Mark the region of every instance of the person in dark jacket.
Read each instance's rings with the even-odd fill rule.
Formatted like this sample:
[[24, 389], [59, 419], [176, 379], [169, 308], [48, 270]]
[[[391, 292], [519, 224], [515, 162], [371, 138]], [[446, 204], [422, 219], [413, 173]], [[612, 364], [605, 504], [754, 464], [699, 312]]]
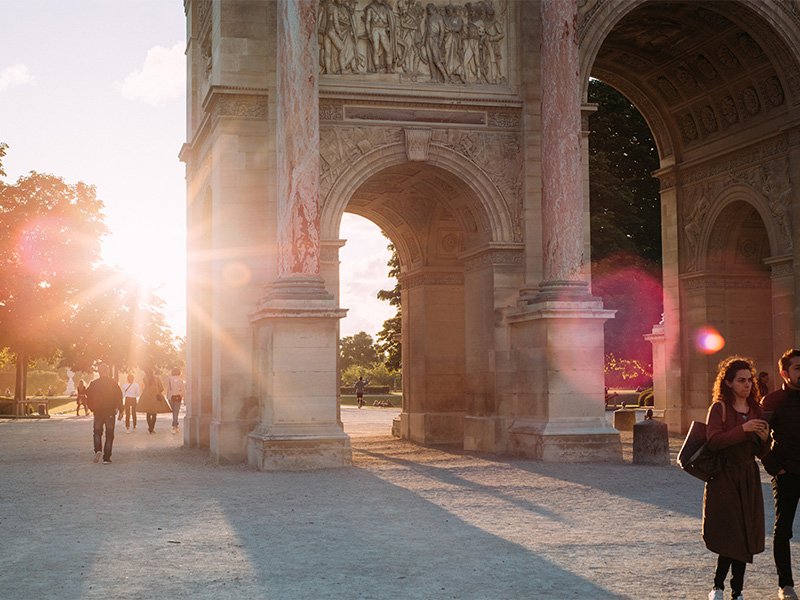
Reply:
[[733, 355], [722, 361], [719, 366], [712, 394], [712, 403], [707, 416], [707, 437], [709, 449], [721, 454], [724, 466], [721, 474], [706, 483], [703, 506], [703, 538], [707, 548], [718, 555], [713, 588], [708, 596], [709, 600], [724, 600], [724, 582], [730, 569], [731, 598], [742, 598], [746, 563], [752, 563], [754, 555], [764, 550], [764, 507], [758, 466], [754, 459], [765, 451], [769, 430], [756, 396], [755, 371], [751, 359]]
[[[88, 403], [94, 415], [93, 428], [93, 439], [95, 455], [93, 459], [95, 463], [99, 462], [102, 454], [103, 464], [110, 464], [114, 437], [115, 419], [118, 413], [121, 415], [124, 409], [122, 400], [123, 396], [121, 388], [110, 376], [110, 368], [102, 363], [98, 368], [99, 378], [92, 381], [86, 390]], [[103, 436], [105, 428], [105, 443], [103, 443]]]
[[775, 520], [773, 532], [773, 552], [778, 578], [778, 598], [796, 600], [798, 596], [795, 591], [791, 564], [790, 543], [794, 518], [800, 496], [800, 349], [789, 348], [779, 359], [778, 368], [783, 381], [781, 389], [769, 393], [762, 400], [762, 406], [766, 414], [771, 414], [772, 440], [770, 451], [761, 458], [766, 471], [773, 476], [772, 487], [775, 510]]

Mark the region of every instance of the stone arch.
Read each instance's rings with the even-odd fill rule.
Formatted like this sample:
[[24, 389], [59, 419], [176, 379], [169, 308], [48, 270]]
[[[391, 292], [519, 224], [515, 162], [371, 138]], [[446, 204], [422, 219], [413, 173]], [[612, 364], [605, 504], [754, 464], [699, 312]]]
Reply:
[[746, 185], [740, 184], [734, 184], [724, 190], [713, 200], [699, 238], [698, 251], [698, 267], [700, 271], [705, 271], [708, 265], [709, 254], [712, 248], [712, 235], [718, 230], [721, 217], [729, 206], [736, 203], [744, 203], [752, 207], [759, 215], [766, 231], [771, 256], [777, 256], [779, 245], [778, 240], [779, 236], [778, 227], [771, 216], [767, 201], [762, 195]]
[[[490, 242], [514, 242], [514, 223], [507, 204], [498, 188], [478, 166], [453, 150], [437, 144], [431, 144], [425, 164], [440, 168], [461, 180], [480, 202], [480, 206], [488, 221]], [[409, 162], [405, 146], [401, 144], [390, 144], [374, 150], [366, 154], [343, 173], [334, 183], [322, 202], [321, 219], [321, 239], [333, 239], [337, 237], [342, 215], [349, 201], [362, 184], [374, 175], [388, 168]]]

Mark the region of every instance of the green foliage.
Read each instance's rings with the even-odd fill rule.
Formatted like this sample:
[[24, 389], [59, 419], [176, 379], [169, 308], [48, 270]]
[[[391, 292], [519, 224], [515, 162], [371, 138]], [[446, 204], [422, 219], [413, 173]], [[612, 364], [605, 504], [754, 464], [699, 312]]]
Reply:
[[352, 336], [347, 336], [340, 339], [340, 370], [345, 371], [352, 366], [367, 368], [371, 365], [377, 362], [382, 358], [371, 336], [362, 331]]
[[592, 79], [589, 85], [589, 100], [598, 104], [598, 109], [589, 119], [590, 210], [591, 214], [591, 250], [593, 260], [599, 260], [609, 255], [621, 252], [637, 254], [656, 264], [661, 263], [661, 234], [659, 182], [650, 174], [660, 166], [655, 142], [644, 118], [628, 100], [613, 88], [598, 80]]
[[[377, 295], [378, 299], [386, 301], [392, 306], [397, 307], [395, 316], [384, 321], [382, 329], [377, 335], [377, 348], [385, 357], [385, 364], [390, 371], [400, 371], [402, 367], [401, 328], [402, 323], [401, 304], [401, 292], [398, 280], [392, 290], [380, 290]], [[400, 266], [398, 254], [394, 245], [390, 242], [387, 246], [391, 253], [388, 263], [389, 269], [388, 275], [397, 279], [400, 274]]]
[[370, 386], [389, 386], [390, 389], [398, 389], [400, 382], [400, 374], [387, 368], [384, 362], [377, 362], [366, 367], [354, 365], [350, 365], [347, 369], [343, 369], [341, 373], [341, 385], [344, 387], [351, 387], [359, 377], [363, 377], [368, 382]]

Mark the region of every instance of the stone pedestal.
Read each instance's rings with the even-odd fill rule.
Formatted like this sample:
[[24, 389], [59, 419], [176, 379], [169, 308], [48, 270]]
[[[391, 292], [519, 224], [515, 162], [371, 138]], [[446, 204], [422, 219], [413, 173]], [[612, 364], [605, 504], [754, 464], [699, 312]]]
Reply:
[[[507, 317], [511, 326], [511, 345], [516, 377], [516, 416], [510, 426], [510, 450], [512, 454], [548, 461], [580, 462], [585, 461], [619, 461], [622, 457], [619, 433], [607, 423], [605, 416], [603, 358], [603, 323], [615, 313], [602, 308], [602, 302], [587, 295], [582, 299], [570, 299], [567, 294], [546, 292]], [[581, 286], [562, 286], [562, 292], [574, 287], [577, 291]], [[555, 292], [558, 286], [553, 286], [550, 291]]]
[[308, 277], [280, 283], [272, 288], [253, 319], [257, 332], [259, 371], [259, 401], [261, 409], [261, 422], [248, 437], [248, 463], [261, 470], [305, 470], [346, 466], [352, 463], [349, 437], [344, 432], [338, 418], [337, 393], [337, 342], [338, 320], [346, 315], [346, 311], [336, 307], [332, 297], [323, 290], [320, 278]]

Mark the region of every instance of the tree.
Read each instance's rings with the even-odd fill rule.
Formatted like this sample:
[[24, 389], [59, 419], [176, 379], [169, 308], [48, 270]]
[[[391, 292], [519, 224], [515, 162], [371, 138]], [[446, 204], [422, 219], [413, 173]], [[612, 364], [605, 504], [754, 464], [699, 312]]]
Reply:
[[[401, 328], [402, 319], [401, 294], [399, 281], [396, 281], [394, 288], [390, 290], [380, 290], [377, 294], [377, 298], [388, 302], [397, 309], [395, 316], [384, 321], [382, 329], [377, 335], [377, 348], [386, 357], [384, 362], [389, 371], [400, 371], [402, 367], [401, 352]], [[390, 242], [387, 246], [391, 253], [387, 264], [390, 268], [388, 275], [397, 279], [400, 274], [400, 264], [395, 246]]]
[[592, 291], [603, 299], [604, 307], [617, 310], [615, 318], [605, 323], [605, 353], [619, 361], [646, 365], [652, 362], [652, 346], [642, 338], [660, 319], [663, 302], [661, 287], [661, 231], [659, 183], [651, 174], [658, 166], [658, 155], [652, 135], [642, 116], [624, 96], [601, 81], [590, 80], [589, 99], [598, 104], [598, 109], [590, 119], [589, 157], [592, 272]]
[[100, 239], [107, 231], [103, 221], [102, 202], [96, 198], [95, 187], [80, 182], [71, 186], [56, 176], [32, 172], [27, 176], [20, 177], [15, 184], [0, 183], [0, 272], [4, 273], [0, 280], [0, 345], [7, 347], [16, 355], [17, 380], [15, 394], [17, 401], [25, 397], [25, 375], [30, 358], [53, 356], [58, 348], [58, 333], [64, 330], [72, 317], [74, 309], [80, 302], [80, 295], [91, 280], [92, 269], [100, 261]]
[[348, 336], [341, 339], [340, 346], [340, 368], [343, 372], [352, 365], [368, 368], [373, 364], [380, 361], [381, 357], [371, 336], [362, 331], [352, 336]]
[[650, 174], [659, 167], [656, 145], [645, 120], [631, 102], [613, 88], [598, 80], [592, 79], [589, 86], [589, 101], [597, 103], [598, 109], [589, 119], [589, 157], [590, 181], [591, 243], [592, 260], [598, 260], [621, 251], [632, 252], [659, 265], [661, 261], [661, 235], [659, 181]]

